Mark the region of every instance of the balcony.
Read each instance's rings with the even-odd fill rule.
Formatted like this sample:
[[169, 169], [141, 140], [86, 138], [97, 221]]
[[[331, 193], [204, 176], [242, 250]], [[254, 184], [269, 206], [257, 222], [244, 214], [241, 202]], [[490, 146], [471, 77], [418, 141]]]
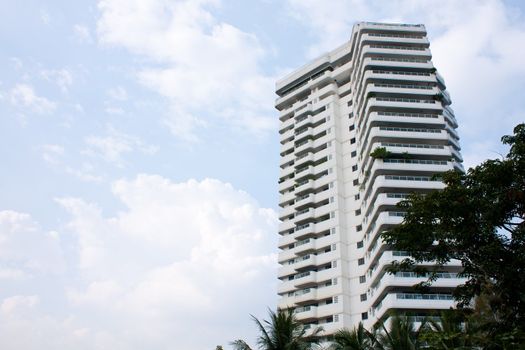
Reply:
[[317, 307], [315, 306], [306, 306], [302, 307], [299, 307], [294, 310], [296, 318], [300, 321], [305, 321], [318, 318], [317, 317]]
[[435, 309], [439, 309], [443, 310], [448, 309], [454, 306], [455, 302], [451, 299], [451, 295], [443, 294], [421, 294], [399, 293], [392, 294], [389, 294], [373, 309], [372, 314], [376, 319], [380, 319], [388, 310], [395, 309], [424, 310]]
[[295, 158], [295, 162], [294, 164], [295, 168], [299, 168], [304, 166], [306, 163], [310, 163], [314, 161], [315, 159], [315, 157], [313, 153], [311, 152], [307, 153]]
[[307, 208], [300, 211], [296, 212], [295, 216], [293, 221], [294, 221], [295, 224], [299, 224], [304, 221], [311, 220], [313, 220], [315, 216], [315, 210], [312, 208]]
[[290, 128], [292, 129], [289, 129], [280, 134], [280, 142], [281, 144], [285, 144], [285, 143], [293, 140], [294, 138], [294, 128]]
[[299, 154], [314, 147], [314, 141], [310, 139], [311, 140], [306, 140], [302, 142], [298, 143], [295, 144], [295, 149], [294, 151], [295, 155]]
[[283, 194], [279, 196], [279, 205], [283, 206], [284, 204], [289, 203], [294, 201], [295, 197], [295, 195], [293, 191], [292, 192], [288, 192]]
[[290, 178], [278, 184], [279, 193], [284, 194], [282, 193], [288, 192], [293, 189], [293, 188], [295, 185], [295, 180], [292, 178]]
[[311, 205], [314, 203], [315, 195], [313, 194], [310, 194], [299, 197], [297, 197], [295, 203], [295, 208], [300, 211], [304, 206]]

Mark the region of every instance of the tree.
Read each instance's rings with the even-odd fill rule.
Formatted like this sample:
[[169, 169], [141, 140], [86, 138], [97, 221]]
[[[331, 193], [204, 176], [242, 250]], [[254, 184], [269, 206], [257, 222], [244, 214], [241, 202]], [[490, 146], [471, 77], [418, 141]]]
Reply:
[[395, 315], [389, 318], [389, 324], [388, 330], [384, 323], [380, 323], [378, 327], [380, 331], [377, 335], [377, 340], [375, 343], [375, 349], [380, 350], [417, 350], [421, 348], [421, 345], [419, 340], [420, 332], [424, 327], [424, 323], [416, 330], [412, 321], [406, 316]]
[[430, 349], [439, 350], [449, 350], [472, 349], [474, 341], [479, 333], [474, 330], [464, 312], [451, 309], [453, 310], [442, 310], [438, 321], [430, 317], [421, 333], [421, 338], [427, 345]]
[[[319, 344], [319, 335], [323, 328], [315, 328], [311, 333], [307, 335], [307, 330], [304, 325], [297, 321], [294, 314], [293, 309], [278, 309], [277, 312], [269, 311], [269, 320], [265, 320], [261, 321], [252, 315], [252, 318], [258, 327], [260, 334], [257, 340], [258, 348], [262, 350], [308, 350]], [[236, 340], [231, 343], [235, 350], [252, 350], [250, 346], [243, 340]]]
[[[463, 265], [463, 276], [467, 278], [467, 282], [455, 289], [454, 295], [460, 307], [470, 307], [474, 298], [484, 295], [488, 298], [490, 311], [495, 316], [488, 332], [493, 335], [500, 334], [514, 330], [525, 331], [525, 145], [525, 124], [518, 124], [514, 130], [514, 135], [502, 137], [502, 142], [510, 147], [509, 154], [501, 159], [488, 160], [477, 166], [468, 170], [466, 174], [453, 171], [442, 174], [442, 179], [446, 186], [443, 191], [434, 191], [425, 195], [412, 193], [407, 200], [398, 204], [406, 213], [402, 224], [382, 234], [383, 240], [397, 250], [407, 251], [411, 256], [400, 263], [394, 264], [391, 271], [416, 270], [416, 264], [434, 260], [438, 264], [438, 268], [454, 259], [460, 260]], [[436, 274], [431, 274], [430, 283], [436, 278]]]
[[336, 350], [365, 350], [372, 349], [372, 346], [375, 340], [373, 335], [369, 331], [365, 329], [362, 323], [360, 322], [357, 328], [352, 329], [354, 330], [342, 329], [337, 331], [334, 335], [333, 341], [329, 349]]

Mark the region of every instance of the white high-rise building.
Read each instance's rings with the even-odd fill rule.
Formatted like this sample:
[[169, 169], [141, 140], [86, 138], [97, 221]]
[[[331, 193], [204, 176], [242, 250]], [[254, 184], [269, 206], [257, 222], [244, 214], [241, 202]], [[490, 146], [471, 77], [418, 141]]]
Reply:
[[[453, 169], [463, 171], [456, 121], [443, 79], [433, 66], [424, 25], [388, 24], [362, 22], [355, 25], [348, 42], [278, 81], [276, 107], [280, 113], [280, 191], [279, 262], [279, 308], [293, 307], [299, 320], [307, 325], [321, 325], [327, 335], [343, 327], [351, 328], [361, 322], [368, 328], [394, 310], [414, 317], [416, 321], [431, 310], [447, 309], [453, 305], [451, 290], [463, 281], [456, 277], [462, 266], [454, 262], [445, 267], [428, 292], [418, 294], [411, 286], [426, 279], [405, 271], [392, 275], [385, 271], [392, 261], [404, 259], [405, 252], [393, 251], [379, 240], [380, 233], [403, 221], [403, 212], [396, 208], [396, 203], [412, 192], [427, 192], [445, 186], [432, 176]], [[370, 155], [376, 149], [379, 157]]]

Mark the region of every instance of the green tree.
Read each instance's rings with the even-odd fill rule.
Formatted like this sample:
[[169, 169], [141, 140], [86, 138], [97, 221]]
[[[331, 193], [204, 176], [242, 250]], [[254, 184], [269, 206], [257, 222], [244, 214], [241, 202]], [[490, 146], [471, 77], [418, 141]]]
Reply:
[[[269, 310], [269, 320], [265, 320], [261, 321], [252, 315], [252, 318], [256, 324], [260, 333], [257, 342], [258, 348], [262, 350], [308, 350], [312, 349], [319, 344], [319, 336], [322, 329], [318, 327], [313, 330], [310, 334], [307, 334], [307, 330], [304, 325], [297, 321], [294, 315], [293, 309], [279, 309], [275, 312]], [[243, 340], [236, 340], [231, 343], [235, 350], [251, 350], [252, 348]]]
[[406, 316], [395, 315], [389, 318], [389, 323], [388, 328], [383, 322], [379, 323], [377, 331], [376, 340], [374, 344], [374, 349], [381, 350], [417, 350], [421, 348], [420, 339], [420, 333], [424, 328], [424, 323], [416, 330], [412, 321]]
[[[457, 288], [454, 293], [460, 307], [470, 307], [473, 299], [483, 294], [489, 297], [490, 312], [495, 316], [487, 332], [492, 337], [510, 332], [525, 330], [525, 145], [525, 124], [518, 124], [514, 130], [514, 135], [502, 137], [502, 142], [510, 147], [509, 153], [501, 159], [488, 160], [477, 166], [468, 170], [467, 174], [451, 171], [443, 174], [442, 178], [446, 186], [444, 190], [431, 192], [425, 195], [413, 194], [399, 205], [406, 213], [402, 224], [382, 234], [383, 240], [397, 250], [407, 251], [412, 256], [393, 266], [392, 271], [407, 269], [416, 270], [416, 264], [428, 261], [434, 261], [441, 266], [454, 259], [460, 260], [463, 265], [463, 276], [467, 277], [467, 282]], [[430, 283], [436, 278], [436, 274], [431, 274]]]
[[460, 310], [450, 309], [452, 310], [443, 310], [440, 314], [439, 321], [429, 317], [429, 319], [421, 334], [421, 338], [427, 345], [430, 349], [437, 350], [462, 350], [473, 349], [472, 345], [477, 334], [473, 329], [466, 315]]
[[365, 350], [372, 349], [373, 344], [375, 341], [373, 334], [366, 330], [361, 322], [360, 322], [358, 326], [352, 330], [344, 329], [339, 330], [334, 334], [332, 344], [330, 345], [330, 349], [335, 350]]

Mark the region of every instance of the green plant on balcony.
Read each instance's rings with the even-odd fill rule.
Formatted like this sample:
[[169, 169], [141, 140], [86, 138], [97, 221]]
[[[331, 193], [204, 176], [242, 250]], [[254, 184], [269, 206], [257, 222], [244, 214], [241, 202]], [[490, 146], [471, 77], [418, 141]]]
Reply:
[[443, 100], [444, 102], [444, 95], [442, 93], [438, 93], [434, 95], [434, 100], [442, 102]]
[[391, 152], [390, 152], [384, 147], [376, 147], [370, 154], [371, 157], [375, 159], [385, 159], [390, 157], [391, 156]]
[[413, 158], [412, 155], [407, 152], [403, 152], [401, 155], [402, 158], [406, 160], [412, 159]]

